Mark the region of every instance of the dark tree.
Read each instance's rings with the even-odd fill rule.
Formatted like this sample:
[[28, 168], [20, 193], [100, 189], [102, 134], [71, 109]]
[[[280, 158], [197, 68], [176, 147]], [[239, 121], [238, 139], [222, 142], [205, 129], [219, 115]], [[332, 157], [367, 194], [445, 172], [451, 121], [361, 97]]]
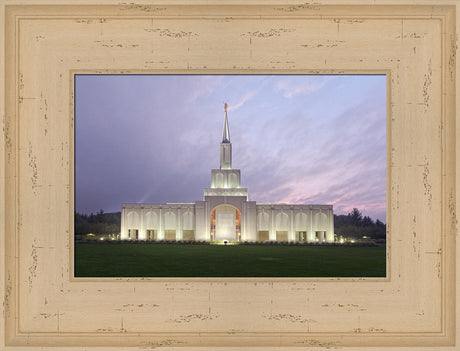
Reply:
[[374, 224], [373, 220], [368, 216], [364, 216], [361, 223], [362, 226], [373, 226]]
[[353, 224], [357, 226], [361, 225], [362, 224], [362, 220], [363, 218], [361, 213], [357, 208], [353, 208], [352, 213], [351, 211], [348, 215], [351, 219]]

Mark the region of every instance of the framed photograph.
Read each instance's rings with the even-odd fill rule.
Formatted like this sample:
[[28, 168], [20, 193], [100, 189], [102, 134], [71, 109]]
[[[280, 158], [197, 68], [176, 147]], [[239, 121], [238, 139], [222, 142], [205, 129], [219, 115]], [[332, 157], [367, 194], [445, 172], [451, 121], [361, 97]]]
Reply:
[[[31, 348], [53, 349], [105, 347], [109, 349], [135, 348], [240, 349], [349, 348], [408, 349], [453, 350], [458, 348], [459, 299], [457, 221], [458, 190], [456, 186], [458, 168], [457, 65], [458, 2], [452, 1], [401, 1], [396, 5], [387, 1], [321, 1], [310, 3], [279, 1], [241, 3], [236, 1], [196, 1], [119, 3], [108, 0], [101, 3], [70, 1], [57, 4], [36, 0], [29, 2], [6, 0], [0, 4], [1, 22], [5, 30], [0, 43], [5, 49], [0, 62], [4, 73], [1, 77], [2, 132], [0, 139], [0, 242], [2, 306], [0, 345], [8, 350]], [[83, 74], [287, 74], [386, 74], [386, 221], [387, 227], [386, 278], [253, 278], [245, 277], [83, 278], [74, 276], [75, 146], [75, 76]]]
[[386, 75], [298, 75], [250, 75], [163, 74], [159, 75], [95, 75], [77, 74], [75, 78], [75, 228], [75, 277], [386, 277], [386, 271]]

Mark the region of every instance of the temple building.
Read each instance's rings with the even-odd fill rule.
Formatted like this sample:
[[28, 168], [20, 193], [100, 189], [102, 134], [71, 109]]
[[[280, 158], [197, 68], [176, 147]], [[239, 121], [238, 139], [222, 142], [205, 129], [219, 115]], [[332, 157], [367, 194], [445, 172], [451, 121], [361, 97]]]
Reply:
[[248, 201], [248, 189], [241, 187], [241, 177], [240, 170], [232, 168], [232, 147], [229, 130], [227, 112], [227, 104], [225, 104], [225, 111], [222, 140], [220, 144], [220, 168], [211, 170], [211, 181], [210, 188], [205, 188], [203, 200], [192, 203], [134, 204], [122, 204], [121, 215], [121, 240], [138, 240], [155, 241], [159, 240], [176, 241], [185, 240], [228, 242], [252, 241], [313, 242], [334, 242], [334, 234], [333, 209], [331, 205], [297, 204], [258, 204], [254, 201]]

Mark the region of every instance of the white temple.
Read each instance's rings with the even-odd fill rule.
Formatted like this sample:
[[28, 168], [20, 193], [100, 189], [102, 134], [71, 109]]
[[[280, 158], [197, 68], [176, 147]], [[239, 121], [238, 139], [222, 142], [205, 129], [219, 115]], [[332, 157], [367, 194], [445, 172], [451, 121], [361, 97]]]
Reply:
[[227, 113], [227, 104], [225, 104], [225, 112], [222, 141], [220, 145], [220, 168], [211, 170], [211, 187], [204, 189], [204, 200], [193, 203], [135, 204], [122, 204], [121, 215], [121, 240], [144, 240], [148, 241], [165, 240], [172, 241], [186, 240], [229, 242], [249, 241], [316, 242], [334, 242], [334, 234], [333, 209], [331, 205], [258, 204], [254, 201], [248, 201], [248, 190], [241, 187], [240, 169], [232, 169], [232, 145], [230, 141]]

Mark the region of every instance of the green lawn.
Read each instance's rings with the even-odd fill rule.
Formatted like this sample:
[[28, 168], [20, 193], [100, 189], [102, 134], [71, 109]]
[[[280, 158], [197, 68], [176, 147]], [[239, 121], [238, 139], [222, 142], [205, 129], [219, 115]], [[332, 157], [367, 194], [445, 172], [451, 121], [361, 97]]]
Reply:
[[240, 245], [228, 246], [206, 245], [166, 244], [117, 244], [77, 243], [75, 254], [76, 260], [75, 277], [385, 277], [385, 247], [303, 246], [256, 245]]

